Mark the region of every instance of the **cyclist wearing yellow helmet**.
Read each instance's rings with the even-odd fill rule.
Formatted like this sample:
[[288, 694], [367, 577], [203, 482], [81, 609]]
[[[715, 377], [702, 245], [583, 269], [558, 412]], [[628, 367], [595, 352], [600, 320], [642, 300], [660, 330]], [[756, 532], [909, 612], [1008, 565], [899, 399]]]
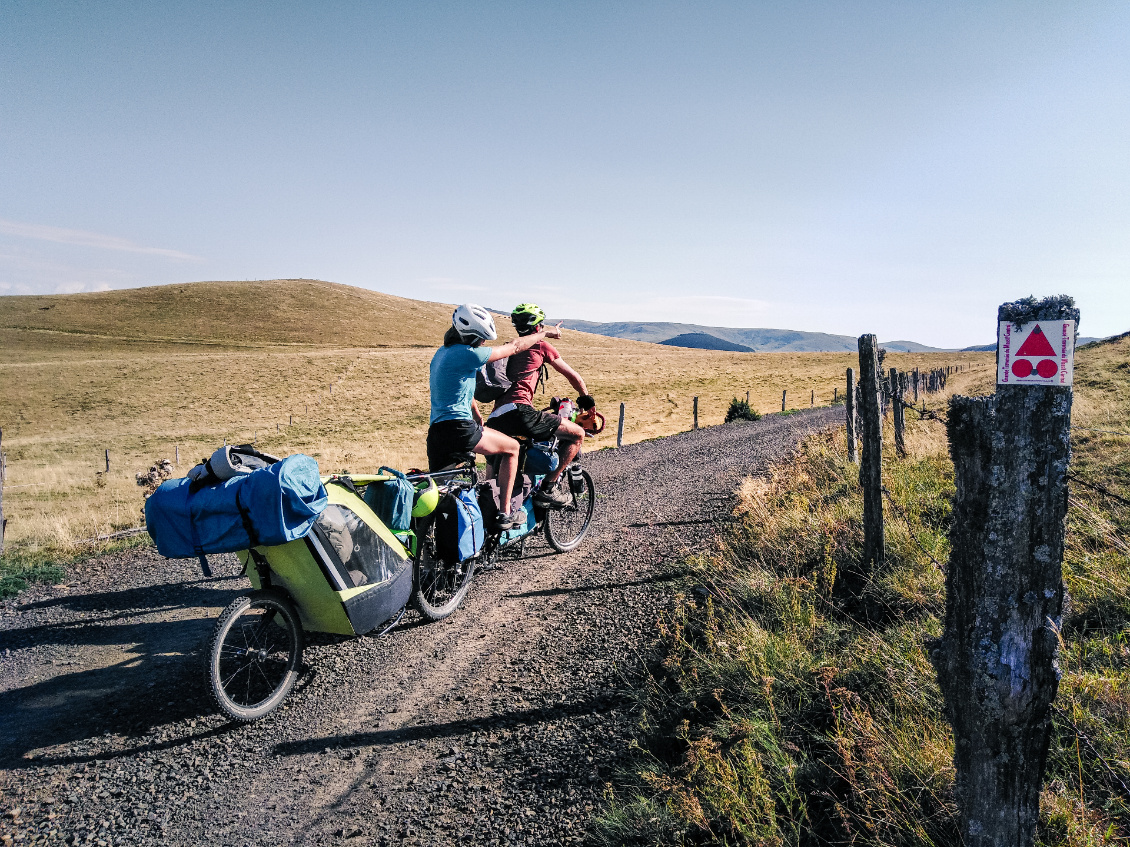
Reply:
[[[557, 483], [562, 473], [580, 452], [585, 433], [580, 425], [552, 414], [534, 409], [532, 404], [539, 373], [544, 363], [563, 375], [580, 396], [577, 404], [584, 410], [596, 406], [582, 377], [561, 358], [557, 350], [542, 337], [528, 349], [510, 355], [507, 365], [507, 375], [511, 381], [511, 388], [497, 399], [485, 426], [513, 436], [525, 436], [534, 441], [548, 440], [556, 435], [560, 444], [561, 461], [557, 469], [546, 476], [534, 499], [544, 505], [566, 505], [569, 501], [568, 495], [558, 490]], [[546, 317], [545, 312], [535, 304], [523, 303], [513, 309], [511, 318], [520, 339], [548, 332], [542, 325]], [[557, 334], [548, 337], [560, 337], [560, 329], [551, 327]]]

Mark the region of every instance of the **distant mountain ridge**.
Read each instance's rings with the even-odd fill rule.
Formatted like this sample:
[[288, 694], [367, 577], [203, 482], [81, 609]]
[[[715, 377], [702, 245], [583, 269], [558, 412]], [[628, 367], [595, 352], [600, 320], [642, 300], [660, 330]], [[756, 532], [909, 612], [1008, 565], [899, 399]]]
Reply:
[[722, 339], [707, 333], [686, 333], [658, 342], [663, 345], [697, 349], [718, 350], [732, 352], [755, 352], [751, 347]]
[[[607, 336], [654, 343], [663, 343], [684, 336], [706, 335], [748, 348], [757, 352], [857, 352], [857, 338], [852, 336], [767, 328], [739, 328], [717, 327], [671, 322], [610, 322], [606, 323], [578, 320], [563, 320], [566, 328]], [[914, 342], [897, 340], [880, 343], [886, 349], [896, 352], [942, 352], [943, 348], [932, 347]], [[560, 319], [554, 318], [551, 322], [555, 323]], [[696, 346], [677, 344], [673, 346]]]

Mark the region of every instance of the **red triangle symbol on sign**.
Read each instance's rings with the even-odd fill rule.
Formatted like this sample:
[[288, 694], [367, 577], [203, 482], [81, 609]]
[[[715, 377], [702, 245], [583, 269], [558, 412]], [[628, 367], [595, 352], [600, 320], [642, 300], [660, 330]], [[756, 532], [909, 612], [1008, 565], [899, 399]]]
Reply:
[[1038, 324], [1036, 324], [1035, 328], [1014, 355], [1019, 356], [1055, 356], [1055, 352]]

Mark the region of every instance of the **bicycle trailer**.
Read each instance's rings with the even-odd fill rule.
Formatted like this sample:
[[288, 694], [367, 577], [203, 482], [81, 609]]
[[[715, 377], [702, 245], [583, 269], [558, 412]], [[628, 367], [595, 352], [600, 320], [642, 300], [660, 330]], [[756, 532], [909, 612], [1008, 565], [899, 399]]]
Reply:
[[396, 535], [362, 498], [363, 487], [397, 482], [394, 473], [320, 478], [315, 460], [299, 454], [280, 460], [247, 446], [223, 448], [184, 479], [166, 481], [146, 502], [147, 526], [161, 553], [173, 557], [198, 556], [207, 575], [207, 554], [234, 552], [255, 591], [234, 600], [221, 614], [214, 629], [208, 653], [209, 677], [214, 698], [224, 714], [241, 721], [257, 720], [277, 708], [289, 693], [300, 672], [304, 630], [347, 636], [363, 635], [400, 616], [412, 595], [415, 577], [410, 550], [415, 548], [415, 536], [410, 530]]
[[[412, 593], [412, 561], [403, 543], [388, 529], [363, 499], [333, 477], [323, 479], [328, 501], [304, 537], [280, 545], [251, 548], [236, 552], [254, 588], [281, 588], [294, 600], [304, 630], [342, 635], [367, 634], [390, 619], [406, 605]], [[354, 485], [378, 482], [391, 477], [376, 475], [352, 478]]]

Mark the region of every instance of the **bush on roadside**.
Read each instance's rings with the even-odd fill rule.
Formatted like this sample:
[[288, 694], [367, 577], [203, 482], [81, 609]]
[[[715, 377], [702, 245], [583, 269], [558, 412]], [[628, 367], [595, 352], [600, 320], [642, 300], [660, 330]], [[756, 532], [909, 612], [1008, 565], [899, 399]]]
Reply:
[[733, 398], [726, 414], [724, 422], [729, 423], [736, 420], [756, 421], [761, 419], [761, 414], [755, 410], [751, 408], [747, 401]]

